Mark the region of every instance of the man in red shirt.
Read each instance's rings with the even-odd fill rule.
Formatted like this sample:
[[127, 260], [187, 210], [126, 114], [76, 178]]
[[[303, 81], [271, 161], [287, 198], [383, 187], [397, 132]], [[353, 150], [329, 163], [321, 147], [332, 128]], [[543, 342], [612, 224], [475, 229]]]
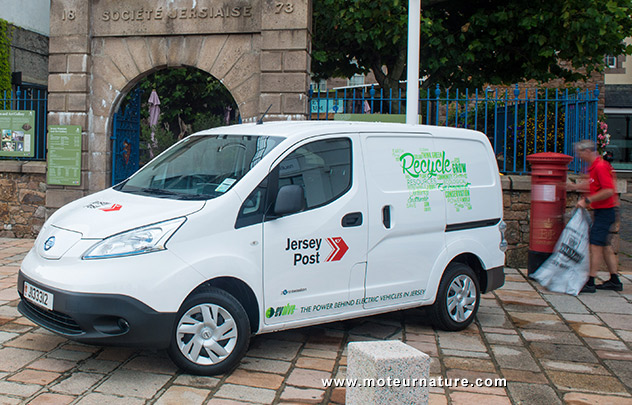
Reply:
[[[615, 178], [612, 166], [601, 157], [597, 151], [595, 143], [589, 140], [582, 140], [575, 145], [576, 154], [581, 160], [589, 164], [589, 172], [588, 187], [583, 187], [584, 196], [578, 201], [577, 206], [583, 208], [592, 207], [594, 214], [594, 220], [590, 230], [590, 272], [589, 279], [581, 291], [583, 293], [593, 293], [598, 289], [622, 291], [623, 287], [617, 273], [617, 258], [610, 244], [609, 235], [611, 226], [616, 222], [619, 202], [616, 191]], [[595, 285], [594, 281], [600, 265], [604, 259], [611, 279], [599, 285]]]

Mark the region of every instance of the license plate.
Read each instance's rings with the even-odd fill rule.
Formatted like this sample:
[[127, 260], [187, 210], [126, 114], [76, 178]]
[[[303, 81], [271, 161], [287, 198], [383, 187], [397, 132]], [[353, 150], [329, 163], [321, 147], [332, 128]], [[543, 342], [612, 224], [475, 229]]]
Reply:
[[54, 295], [51, 293], [35, 287], [27, 282], [24, 282], [24, 297], [31, 302], [38, 305], [53, 311], [53, 303]]

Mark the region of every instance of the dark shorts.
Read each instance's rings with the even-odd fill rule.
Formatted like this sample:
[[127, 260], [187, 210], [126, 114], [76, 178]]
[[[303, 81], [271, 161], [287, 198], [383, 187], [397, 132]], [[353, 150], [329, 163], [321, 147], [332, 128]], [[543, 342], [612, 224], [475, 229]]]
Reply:
[[617, 210], [614, 206], [613, 208], [598, 209], [594, 209], [594, 220], [590, 232], [589, 240], [591, 245], [602, 246], [608, 246], [610, 243], [610, 227], [616, 222]]

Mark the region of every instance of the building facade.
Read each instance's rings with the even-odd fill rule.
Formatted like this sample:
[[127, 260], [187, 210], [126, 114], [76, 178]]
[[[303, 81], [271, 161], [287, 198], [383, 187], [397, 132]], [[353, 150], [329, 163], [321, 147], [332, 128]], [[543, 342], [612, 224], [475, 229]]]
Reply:
[[[607, 149], [613, 156], [613, 166], [619, 172], [632, 172], [632, 57], [626, 55], [606, 56], [607, 68], [605, 72], [605, 107], [604, 112], [607, 118], [608, 130], [611, 136], [610, 144]], [[628, 38], [625, 43], [632, 44], [632, 38]]]
[[10, 25], [11, 48], [10, 53], [10, 65], [13, 75], [11, 84], [27, 87], [35, 87], [46, 88], [48, 79], [48, 52], [50, 29], [50, 0], [31, 0], [24, 2], [9, 0], [0, 0], [0, 18], [6, 20]]

